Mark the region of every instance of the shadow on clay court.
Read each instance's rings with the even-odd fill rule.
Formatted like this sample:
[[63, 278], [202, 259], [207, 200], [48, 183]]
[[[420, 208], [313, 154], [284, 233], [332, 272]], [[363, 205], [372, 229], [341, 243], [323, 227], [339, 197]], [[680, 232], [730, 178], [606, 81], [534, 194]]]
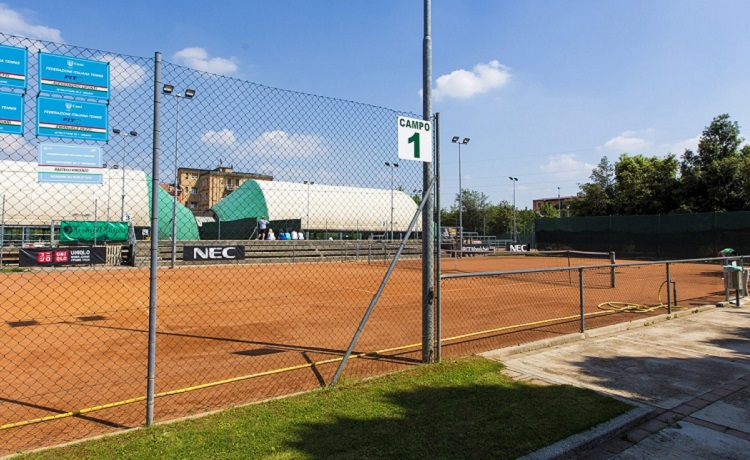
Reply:
[[[68, 412], [68, 410], [63, 410], [22, 401], [5, 398], [0, 397], [0, 402], [3, 402], [46, 411], [59, 414], [64, 414]], [[115, 428], [123, 429], [132, 428], [129, 426], [123, 425], [99, 418], [93, 417], [86, 415], [78, 414], [73, 417], [88, 421]]]
[[[327, 354], [338, 356], [344, 356], [346, 349], [337, 349], [286, 344], [271, 342], [255, 341], [244, 339], [231, 338], [172, 332], [158, 331], [156, 336], [167, 336], [237, 343], [260, 346], [265, 348], [230, 352], [230, 353], [247, 356], [259, 356], [284, 352], [316, 353]], [[388, 355], [365, 351], [361, 351], [353, 350], [352, 355], [367, 355], [361, 358], [373, 359], [400, 364], [417, 364], [421, 362], [420, 360], [392, 355]], [[149, 332], [144, 329], [130, 328], [75, 322], [66, 322], [66, 324], [85, 327], [133, 332], [146, 334]]]

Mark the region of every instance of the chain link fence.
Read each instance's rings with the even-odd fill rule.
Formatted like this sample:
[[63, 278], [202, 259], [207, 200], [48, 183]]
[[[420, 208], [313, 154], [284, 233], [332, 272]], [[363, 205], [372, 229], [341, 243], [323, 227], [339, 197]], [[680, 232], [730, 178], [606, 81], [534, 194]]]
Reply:
[[[396, 117], [417, 116], [380, 107], [278, 89], [189, 69], [159, 59], [141, 58], [0, 34], [1, 53], [26, 52], [28, 72], [23, 89], [0, 83], [0, 95], [21, 111], [21, 123], [7, 122], [0, 132], [1, 170], [0, 288], [3, 299], [0, 322], [0, 455], [142, 426], [149, 411], [157, 422], [327, 386], [349, 350], [345, 378], [375, 375], [422, 362], [422, 235], [419, 218], [407, 240], [424, 189], [422, 164], [397, 159]], [[553, 259], [550, 265], [515, 265], [507, 259], [443, 258], [438, 303], [442, 301], [441, 342], [447, 356], [460, 356], [632, 319], [634, 312], [604, 302], [621, 301], [651, 304], [666, 291], [682, 305], [706, 304], [723, 297], [721, 265], [714, 260], [667, 265], [614, 265], [591, 260], [585, 268]], [[103, 88], [64, 79], [99, 69], [103, 62], [109, 75], [106, 96], [84, 92]], [[356, 343], [352, 340], [368, 311], [372, 310]], [[401, 255], [391, 272], [391, 264], [398, 250]], [[59, 65], [42, 64], [61, 57]]]
[[[3, 296], [0, 375], [0, 455], [145, 424], [150, 308], [156, 302], [155, 421], [159, 421], [312, 389], [329, 383], [417, 210], [422, 191], [422, 164], [397, 159], [397, 116], [421, 117], [376, 106], [277, 89], [193, 70], [165, 62], [0, 34], [1, 52], [27, 52], [26, 89], [2, 88], [0, 94], [21, 102], [22, 132], [0, 134], [2, 156], [2, 234], [0, 252]], [[402, 252], [403, 265], [393, 273], [347, 367], [346, 376], [372, 375], [419, 362], [421, 342], [421, 271], [421, 227], [418, 223]], [[108, 98], [50, 90], [48, 74], [80, 76], [103, 63], [109, 73]], [[52, 133], [39, 129], [47, 116], [61, 118], [50, 121]], [[150, 292], [151, 275], [158, 277], [156, 292]], [[152, 242], [159, 241], [153, 259]], [[40, 170], [57, 176], [42, 177]]]
[[586, 255], [566, 261], [560, 259], [559, 254], [567, 251], [552, 251], [553, 257], [538, 256], [533, 254], [519, 254], [508, 257], [478, 257], [468, 261], [444, 261], [441, 281], [442, 329], [441, 333], [443, 356], [461, 356], [584, 332], [590, 329], [626, 322], [641, 322], [647, 325], [655, 316], [688, 314], [706, 306], [725, 302], [739, 305], [740, 296], [747, 296], [748, 269], [744, 268], [747, 258], [731, 257], [653, 262], [622, 260], [607, 262]]

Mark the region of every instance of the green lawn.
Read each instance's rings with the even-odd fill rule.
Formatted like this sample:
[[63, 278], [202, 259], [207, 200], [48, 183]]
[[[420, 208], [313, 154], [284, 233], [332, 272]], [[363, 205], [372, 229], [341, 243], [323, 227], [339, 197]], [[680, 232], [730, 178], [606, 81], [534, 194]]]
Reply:
[[[367, 381], [345, 381], [335, 388], [231, 410], [201, 418], [153, 427], [103, 439], [25, 456], [21, 458], [106, 459], [255, 459], [375, 459], [380, 458], [417, 459], [516, 458], [624, 413], [632, 408], [627, 404], [589, 391], [568, 386], [536, 386], [514, 381], [500, 374], [501, 364], [480, 358], [468, 358], [429, 366], [425, 366]], [[165, 398], [156, 404], [169, 404]]]

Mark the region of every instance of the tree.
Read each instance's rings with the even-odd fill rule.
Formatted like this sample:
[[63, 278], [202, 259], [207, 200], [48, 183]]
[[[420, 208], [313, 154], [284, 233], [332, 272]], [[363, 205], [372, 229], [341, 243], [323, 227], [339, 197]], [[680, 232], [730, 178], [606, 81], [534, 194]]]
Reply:
[[705, 128], [699, 142], [697, 154], [688, 149], [684, 152], [680, 171], [681, 197], [680, 211], [688, 212], [735, 211], [748, 209], [748, 198], [750, 198], [750, 182], [748, 174], [750, 170], [750, 150], [747, 146], [739, 148], [744, 140], [740, 135], [739, 123], [730, 121], [728, 113], [714, 118], [709, 126]]
[[556, 218], [560, 217], [560, 210], [555, 206], [550, 203], [544, 203], [539, 210], [539, 215], [542, 217], [552, 218]]
[[614, 194], [614, 167], [609, 161], [607, 157], [602, 157], [599, 164], [592, 172], [590, 178], [592, 182], [580, 185], [580, 191], [575, 198], [570, 201], [569, 208], [572, 215], [577, 216], [586, 216], [609, 215], [612, 213]]
[[614, 188], [615, 192], [612, 203], [612, 213], [624, 215], [665, 214], [673, 211], [677, 206], [676, 192], [678, 188], [677, 172], [679, 165], [675, 157], [671, 154], [662, 159], [654, 157], [649, 158], [639, 155], [631, 157], [626, 154], [622, 154], [614, 169]]

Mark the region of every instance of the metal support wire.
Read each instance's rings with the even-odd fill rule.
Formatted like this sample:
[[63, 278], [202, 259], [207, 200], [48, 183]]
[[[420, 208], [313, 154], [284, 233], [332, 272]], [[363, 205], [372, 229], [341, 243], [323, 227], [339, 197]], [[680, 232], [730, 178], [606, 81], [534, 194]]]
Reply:
[[[409, 226], [402, 240], [378, 289], [373, 297], [341, 362], [329, 386], [330, 387], [335, 386], [362, 332], [392, 273], [418, 219], [423, 212], [427, 200], [423, 200], [411, 221]], [[431, 193], [436, 180], [433, 178], [425, 194]]]

